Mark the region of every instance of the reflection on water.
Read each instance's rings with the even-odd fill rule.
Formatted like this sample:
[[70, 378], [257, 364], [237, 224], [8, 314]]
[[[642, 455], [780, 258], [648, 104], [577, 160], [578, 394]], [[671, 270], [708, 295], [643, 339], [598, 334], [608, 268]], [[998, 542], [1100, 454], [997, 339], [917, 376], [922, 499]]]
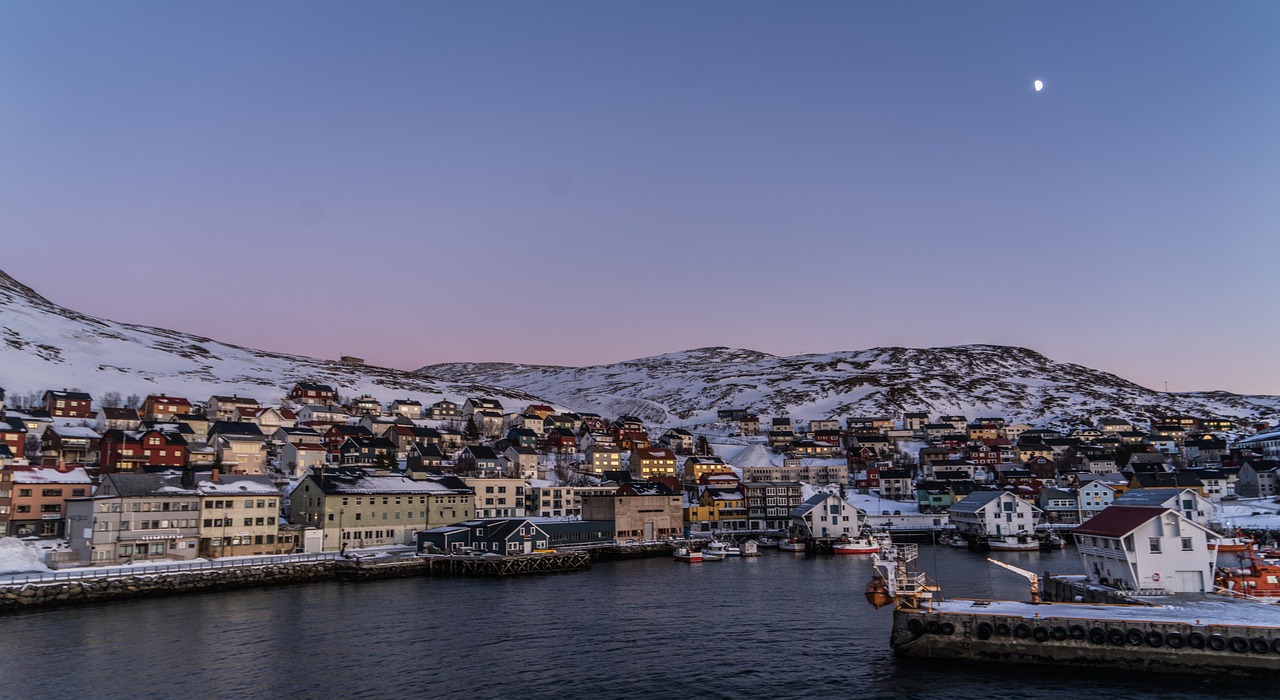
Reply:
[[[590, 572], [502, 580], [414, 579], [359, 584], [330, 583], [117, 603], [0, 617], [0, 658], [5, 659], [6, 697], [245, 697], [282, 698], [361, 697], [557, 698], [773, 698], [806, 696], [900, 698], [1006, 698], [1039, 695], [1114, 698], [1261, 697], [1256, 685], [1219, 679], [1099, 674], [1096, 670], [1028, 668], [894, 658], [887, 647], [891, 610], [870, 608], [861, 593], [871, 571], [867, 557], [807, 557], [769, 552], [760, 558], [688, 565], [663, 558], [596, 565]], [[1028, 598], [1026, 580], [985, 562], [984, 554], [923, 545], [918, 564], [942, 585], [946, 597]], [[1049, 553], [998, 553], [994, 556], [1037, 573], [1078, 571], [1074, 550]]]

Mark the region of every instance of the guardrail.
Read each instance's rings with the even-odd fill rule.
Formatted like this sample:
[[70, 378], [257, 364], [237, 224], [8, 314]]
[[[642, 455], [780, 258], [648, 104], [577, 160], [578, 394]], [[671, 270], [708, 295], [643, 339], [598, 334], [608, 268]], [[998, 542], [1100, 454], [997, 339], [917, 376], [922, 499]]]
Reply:
[[75, 570], [0, 576], [0, 586], [63, 582], [117, 578], [144, 575], [227, 569], [240, 569], [289, 563], [300, 563], [341, 559], [341, 555], [334, 552], [291, 555], [267, 556], [248, 559], [219, 560], [119, 567], [106, 567], [99, 569], [79, 569]]

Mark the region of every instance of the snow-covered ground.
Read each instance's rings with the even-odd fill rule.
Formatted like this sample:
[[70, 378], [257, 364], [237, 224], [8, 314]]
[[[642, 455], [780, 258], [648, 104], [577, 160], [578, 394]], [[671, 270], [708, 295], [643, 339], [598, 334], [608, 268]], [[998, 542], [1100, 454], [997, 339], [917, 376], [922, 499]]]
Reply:
[[0, 541], [0, 575], [47, 572], [49, 568], [44, 562], [44, 551], [38, 547], [30, 545], [18, 538], [12, 537], [2, 537]]

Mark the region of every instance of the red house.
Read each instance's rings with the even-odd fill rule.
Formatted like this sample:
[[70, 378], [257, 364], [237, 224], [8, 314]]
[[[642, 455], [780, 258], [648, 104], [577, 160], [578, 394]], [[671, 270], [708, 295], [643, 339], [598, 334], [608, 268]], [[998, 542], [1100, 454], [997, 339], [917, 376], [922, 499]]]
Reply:
[[23, 459], [25, 455], [27, 429], [20, 419], [15, 419], [6, 420], [0, 418], [0, 443], [7, 446], [14, 459]]
[[91, 407], [92, 399], [88, 393], [65, 390], [59, 391], [46, 391], [43, 398], [46, 409], [52, 417], [87, 418], [92, 414]]
[[100, 473], [129, 472], [139, 471], [142, 466], [157, 466], [181, 468], [186, 466], [188, 455], [187, 442], [178, 434], [154, 430], [140, 431], [109, 430], [100, 441], [99, 454]]
[[337, 392], [331, 387], [327, 385], [304, 382], [297, 382], [289, 393], [289, 398], [300, 404], [309, 405], [328, 405], [336, 403], [338, 399]]
[[577, 442], [575, 437], [572, 431], [558, 428], [550, 431], [546, 436], [545, 443], [547, 451], [553, 453], [572, 454], [576, 452]]
[[323, 445], [329, 454], [336, 455], [340, 454], [342, 446], [348, 438], [364, 438], [371, 439], [375, 436], [369, 429], [360, 425], [336, 424], [331, 426], [323, 435]]

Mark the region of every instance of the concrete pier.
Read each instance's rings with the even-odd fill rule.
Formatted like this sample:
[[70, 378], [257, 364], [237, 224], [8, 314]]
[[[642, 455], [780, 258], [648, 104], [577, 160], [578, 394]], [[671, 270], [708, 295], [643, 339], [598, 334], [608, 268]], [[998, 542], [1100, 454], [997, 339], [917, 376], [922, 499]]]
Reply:
[[983, 662], [1092, 666], [1144, 671], [1196, 673], [1240, 672], [1253, 675], [1280, 676], [1280, 623], [1274, 610], [1259, 615], [1261, 624], [1251, 622], [1258, 610], [1233, 610], [1210, 603], [1207, 609], [1175, 607], [1020, 603], [1005, 601], [947, 601], [931, 609], [895, 609], [891, 645], [898, 656], [960, 659]]

